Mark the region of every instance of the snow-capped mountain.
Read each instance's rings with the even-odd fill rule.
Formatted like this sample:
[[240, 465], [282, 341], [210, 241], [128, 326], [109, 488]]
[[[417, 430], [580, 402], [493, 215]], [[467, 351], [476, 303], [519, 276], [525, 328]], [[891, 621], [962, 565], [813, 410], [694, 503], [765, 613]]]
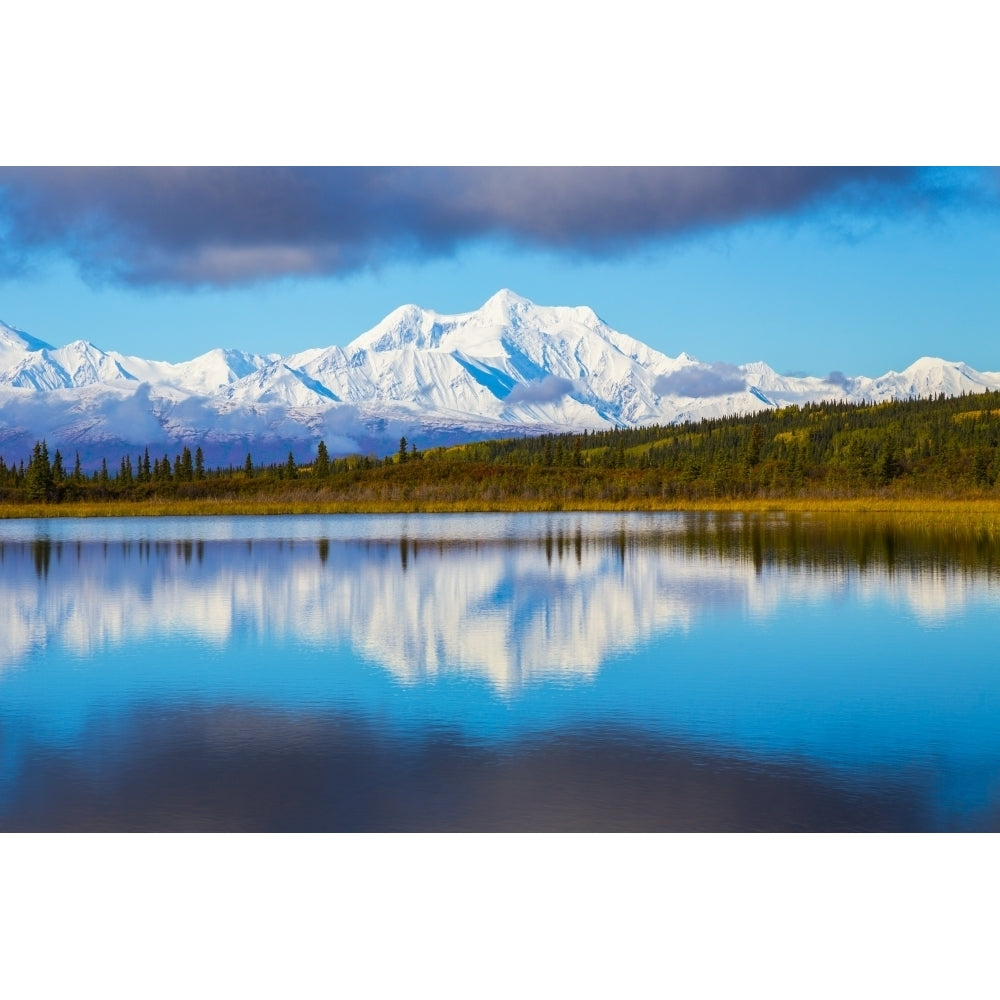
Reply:
[[53, 349], [52, 346], [0, 321], [0, 371], [4, 371], [19, 362], [29, 353]]
[[[671, 359], [607, 327], [591, 310], [539, 307], [505, 290], [474, 312], [451, 317], [405, 305], [343, 349], [337, 347], [294, 355], [231, 387], [226, 396], [244, 403], [262, 401], [282, 384], [289, 405], [326, 405], [332, 400], [361, 406], [376, 405], [461, 419], [473, 417], [509, 425], [542, 424], [565, 427], [641, 422], [659, 417], [649, 379], [673, 369]], [[302, 389], [292, 396], [288, 375], [298, 378]]]
[[401, 306], [345, 347], [330, 346], [285, 356], [216, 349], [185, 363], [173, 364], [107, 352], [82, 339], [59, 348], [0, 323], [0, 455], [25, 454], [39, 437], [66, 449], [76, 448], [85, 462], [111, 452], [143, 448], [172, 455], [183, 445], [201, 444], [209, 462], [241, 462], [248, 450], [260, 461], [281, 460], [290, 450], [306, 461], [322, 437], [332, 453], [391, 451], [403, 434], [421, 446], [493, 436], [676, 422], [825, 400], [873, 401], [1000, 389], [1000, 373], [979, 373], [962, 363], [924, 357], [904, 370], [875, 378], [835, 376], [827, 378], [781, 376], [761, 361], [740, 365], [702, 363], [684, 352], [674, 359], [608, 326], [588, 307], [541, 307], [505, 289], [472, 312], [449, 316], [412, 305]]

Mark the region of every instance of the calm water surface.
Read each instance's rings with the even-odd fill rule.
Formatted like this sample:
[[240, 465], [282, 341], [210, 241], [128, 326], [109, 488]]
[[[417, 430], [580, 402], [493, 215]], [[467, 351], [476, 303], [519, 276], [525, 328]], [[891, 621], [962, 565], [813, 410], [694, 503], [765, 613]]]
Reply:
[[1000, 556], [988, 545], [778, 517], [553, 514], [0, 521], [0, 830], [1000, 830]]

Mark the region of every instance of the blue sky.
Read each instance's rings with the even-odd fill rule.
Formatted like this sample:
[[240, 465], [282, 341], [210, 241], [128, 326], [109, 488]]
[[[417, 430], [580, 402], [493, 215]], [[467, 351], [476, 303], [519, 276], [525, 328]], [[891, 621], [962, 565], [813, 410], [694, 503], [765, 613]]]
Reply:
[[994, 170], [713, 170], [458, 169], [175, 171], [0, 170], [0, 216], [5, 248], [0, 260], [0, 319], [58, 346], [78, 337], [129, 354], [179, 362], [217, 346], [283, 353], [347, 342], [408, 301], [444, 313], [472, 310], [503, 286], [545, 305], [590, 305], [610, 325], [672, 355], [685, 351], [707, 361], [766, 361], [780, 372], [879, 374], [928, 354], [964, 361], [982, 370], [1000, 370], [1000, 176]]

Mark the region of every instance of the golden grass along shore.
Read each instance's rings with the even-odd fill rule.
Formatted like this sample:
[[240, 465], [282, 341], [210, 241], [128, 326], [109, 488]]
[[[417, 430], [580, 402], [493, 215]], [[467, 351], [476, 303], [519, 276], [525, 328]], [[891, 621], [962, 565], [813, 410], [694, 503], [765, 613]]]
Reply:
[[919, 498], [907, 499], [872, 496], [836, 499], [804, 498], [677, 501], [666, 503], [649, 502], [637, 497], [624, 500], [574, 500], [566, 503], [544, 499], [517, 502], [464, 499], [452, 501], [373, 500], [367, 501], [299, 497], [273, 498], [211, 498], [189, 499], [161, 498], [133, 501], [118, 500], [66, 502], [59, 504], [0, 504], [0, 519], [187, 516], [253, 516], [318, 514], [495, 513], [566, 511], [624, 512], [687, 511], [745, 513], [749, 514], [778, 513], [841, 515], [856, 517], [890, 517], [904, 520], [907, 526], [978, 528], [1000, 537], [1000, 499], [972, 499], [962, 500]]

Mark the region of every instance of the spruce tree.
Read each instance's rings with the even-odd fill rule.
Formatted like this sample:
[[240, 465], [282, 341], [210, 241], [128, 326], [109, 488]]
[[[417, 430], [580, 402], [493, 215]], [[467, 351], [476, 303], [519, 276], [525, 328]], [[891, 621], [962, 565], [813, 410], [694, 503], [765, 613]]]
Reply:
[[314, 475], [318, 478], [326, 478], [330, 472], [330, 464], [328, 451], [324, 441], [320, 440], [317, 449], [317, 455], [314, 467]]
[[29, 500], [44, 501], [48, 500], [52, 489], [53, 481], [52, 471], [46, 444], [44, 440], [35, 444], [25, 475], [25, 490]]

